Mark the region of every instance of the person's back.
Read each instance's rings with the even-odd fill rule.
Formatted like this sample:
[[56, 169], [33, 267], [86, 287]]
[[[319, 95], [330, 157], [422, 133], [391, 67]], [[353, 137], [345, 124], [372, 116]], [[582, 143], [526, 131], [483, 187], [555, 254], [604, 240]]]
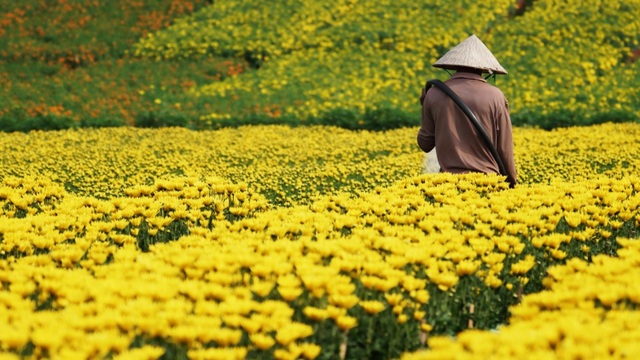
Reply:
[[[473, 172], [492, 173], [500, 173], [498, 163], [472, 123], [448, 95], [436, 87], [432, 87], [423, 97], [422, 123], [418, 136], [418, 144], [423, 151], [430, 152], [435, 146], [442, 172], [459, 173]], [[507, 101], [500, 89], [488, 83], [482, 76], [483, 69], [469, 67], [473, 62], [458, 61], [457, 64], [441, 66], [457, 71], [446, 83], [461, 99], [474, 114], [485, 131], [500, 157], [507, 172], [507, 181], [514, 187], [517, 178], [513, 151], [512, 130]], [[474, 36], [464, 41], [480, 41]]]

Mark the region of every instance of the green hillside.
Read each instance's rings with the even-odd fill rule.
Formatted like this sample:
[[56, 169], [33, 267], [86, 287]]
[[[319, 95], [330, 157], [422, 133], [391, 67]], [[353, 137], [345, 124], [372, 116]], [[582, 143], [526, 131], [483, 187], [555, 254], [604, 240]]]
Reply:
[[[5, 130], [34, 128], [130, 124], [140, 126], [181, 125], [199, 129], [260, 123], [337, 125], [348, 128], [385, 129], [419, 124], [419, 90], [428, 78], [447, 79], [448, 73], [430, 66], [438, 57], [472, 33], [483, 39], [509, 73], [494, 80], [509, 98], [514, 125], [529, 125], [547, 128], [615, 121], [637, 121], [640, 115], [640, 96], [636, 90], [640, 65], [635, 61], [640, 47], [640, 1], [522, 1], [504, 0], [482, 3], [471, 1], [382, 1], [333, 0], [318, 2], [298, 0], [245, 2], [241, 1], [190, 2], [173, 0], [157, 2], [139, 1], [128, 7], [121, 0], [98, 6], [86, 1], [26, 2], [21, 5], [2, 5], [0, 56], [4, 70], [0, 76], [9, 86], [0, 91], [0, 123]], [[57, 21], [41, 21], [47, 11], [54, 11]]]

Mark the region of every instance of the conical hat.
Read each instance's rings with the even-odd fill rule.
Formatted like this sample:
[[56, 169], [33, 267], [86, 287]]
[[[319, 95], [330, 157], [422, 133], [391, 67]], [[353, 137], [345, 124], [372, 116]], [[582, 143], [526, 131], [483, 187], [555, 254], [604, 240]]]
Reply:
[[434, 67], [448, 69], [458, 67], [465, 67], [478, 69], [488, 73], [507, 74], [507, 72], [500, 64], [491, 52], [479, 38], [475, 35], [471, 35], [459, 44], [455, 46], [433, 64]]

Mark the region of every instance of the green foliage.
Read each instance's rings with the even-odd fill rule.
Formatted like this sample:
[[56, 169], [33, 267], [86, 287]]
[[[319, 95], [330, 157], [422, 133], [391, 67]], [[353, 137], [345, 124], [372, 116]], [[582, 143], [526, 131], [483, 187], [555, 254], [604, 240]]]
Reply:
[[104, 114], [106, 115], [99, 115], [95, 117], [85, 118], [82, 119], [79, 124], [80, 127], [95, 128], [112, 127], [116, 127], [123, 126], [124, 122], [122, 118], [115, 115]]
[[164, 243], [177, 240], [181, 237], [189, 234], [189, 229], [187, 224], [183, 221], [172, 221], [167, 227], [153, 235], [149, 234], [149, 226], [146, 221], [142, 221], [138, 228], [138, 233], [136, 237], [138, 249], [144, 252], [148, 252], [150, 246], [159, 243]]
[[389, 106], [382, 106], [372, 109], [367, 109], [364, 116], [365, 128], [373, 130], [383, 130], [402, 127], [416, 126], [416, 117], [411, 113]]
[[41, 114], [29, 115], [22, 109], [18, 108], [14, 108], [11, 112], [0, 115], [0, 131], [9, 132], [28, 132], [34, 130], [59, 130], [72, 128], [77, 126], [76, 121], [69, 116], [65, 115], [51, 114]]
[[640, 119], [630, 112], [623, 110], [613, 110], [590, 113], [586, 113], [582, 111], [572, 111], [568, 109], [561, 109], [548, 113], [544, 113], [541, 109], [531, 110], [528, 109], [511, 115], [512, 124], [515, 126], [525, 126], [538, 127], [547, 130], [551, 130], [557, 128], [575, 126], [586, 126], [606, 123], [611, 122], [615, 123], [628, 122], [639, 122]]
[[134, 125], [138, 127], [148, 128], [171, 127], [189, 127], [189, 122], [187, 118], [184, 114], [174, 110], [162, 109], [157, 111], [148, 111], [138, 114], [135, 119]]

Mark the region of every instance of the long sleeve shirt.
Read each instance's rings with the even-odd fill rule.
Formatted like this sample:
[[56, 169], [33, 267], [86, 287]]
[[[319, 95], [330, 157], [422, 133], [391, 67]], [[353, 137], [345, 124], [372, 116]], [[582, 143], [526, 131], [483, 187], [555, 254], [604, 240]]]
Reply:
[[[422, 107], [421, 127], [417, 137], [418, 146], [425, 152], [429, 152], [435, 147], [442, 172], [457, 173], [477, 172], [488, 173], [499, 173], [499, 166], [474, 126], [452, 99], [438, 88], [433, 87], [426, 93]], [[475, 115], [490, 139], [501, 159], [507, 173], [507, 181], [514, 187], [517, 179], [513, 145], [512, 129], [507, 100], [500, 89], [490, 84], [479, 74], [464, 72], [458, 72], [445, 82], [462, 100]]]

